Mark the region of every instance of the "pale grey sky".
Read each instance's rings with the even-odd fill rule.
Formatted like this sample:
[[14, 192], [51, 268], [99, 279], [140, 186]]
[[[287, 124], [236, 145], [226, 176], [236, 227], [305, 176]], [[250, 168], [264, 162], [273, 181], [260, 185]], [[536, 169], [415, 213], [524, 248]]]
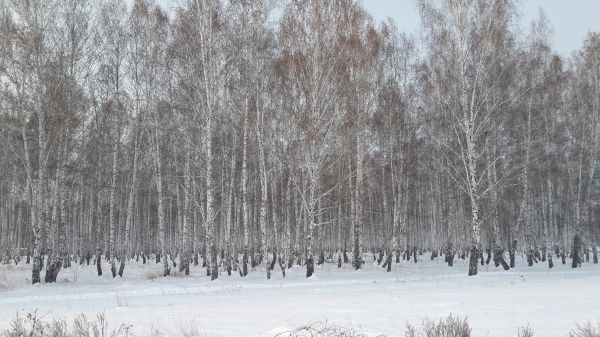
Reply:
[[[585, 37], [589, 31], [600, 31], [600, 0], [521, 0], [521, 28], [524, 32], [529, 30], [530, 22], [538, 17], [539, 7], [544, 10], [554, 29], [554, 34], [552, 38], [553, 47], [556, 51], [564, 56], [569, 56], [573, 50], [580, 48]], [[411, 33], [417, 32], [420, 26], [420, 18], [413, 0], [362, 0], [365, 6], [377, 20], [383, 20], [388, 17], [394, 19], [400, 31]]]

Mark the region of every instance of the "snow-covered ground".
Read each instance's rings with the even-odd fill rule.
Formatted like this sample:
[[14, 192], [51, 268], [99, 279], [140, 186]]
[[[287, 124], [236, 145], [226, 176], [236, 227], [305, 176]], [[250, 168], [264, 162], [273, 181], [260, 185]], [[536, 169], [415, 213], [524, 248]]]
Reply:
[[160, 265], [133, 263], [127, 266], [124, 277], [113, 279], [105, 263], [103, 277], [96, 277], [94, 266], [76, 266], [60, 272], [57, 284], [29, 285], [30, 265], [0, 265], [0, 331], [8, 327], [11, 319], [18, 311], [21, 316], [36, 310], [47, 318], [72, 318], [81, 312], [91, 316], [102, 311], [113, 328], [122, 323], [132, 324], [135, 336], [147, 336], [154, 327], [174, 336], [181, 335], [181, 327], [196, 326], [202, 336], [270, 336], [316, 321], [325, 321], [371, 335], [403, 336], [407, 322], [417, 326], [424, 318], [437, 319], [448, 315], [467, 316], [475, 336], [503, 337], [516, 336], [518, 327], [531, 326], [539, 337], [562, 337], [579, 322], [600, 322], [600, 265], [588, 263], [575, 270], [555, 259], [555, 268], [549, 271], [545, 262], [529, 268], [519, 259], [517, 268], [507, 272], [492, 266], [480, 266], [479, 276], [467, 277], [467, 262], [459, 259], [451, 269], [439, 257], [435, 262], [422, 255], [422, 262], [394, 264], [392, 272], [388, 274], [380, 267], [367, 264], [363, 270], [352, 271], [349, 265], [340, 270], [330, 264], [317, 267], [315, 277], [304, 279], [304, 268], [296, 267], [288, 272], [285, 280], [278, 271], [270, 281], [266, 279], [264, 270], [253, 270], [245, 280], [234, 274], [229, 277], [221, 273], [218, 280], [210, 282], [203, 269], [194, 266], [189, 277], [178, 276], [151, 278], [160, 273]]

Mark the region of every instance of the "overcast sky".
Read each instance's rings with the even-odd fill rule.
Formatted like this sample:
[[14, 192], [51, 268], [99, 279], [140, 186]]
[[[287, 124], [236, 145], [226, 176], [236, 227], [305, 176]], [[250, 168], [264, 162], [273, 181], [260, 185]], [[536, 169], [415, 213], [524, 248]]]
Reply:
[[[551, 23], [554, 30], [554, 34], [551, 41], [555, 50], [564, 56], [569, 56], [573, 50], [580, 48], [585, 37], [589, 31], [600, 31], [600, 0], [521, 0], [521, 28], [524, 32], [529, 30], [529, 23], [538, 17], [539, 9], [543, 9]], [[418, 31], [420, 24], [419, 15], [413, 0], [362, 0], [365, 6], [377, 20], [383, 20], [389, 17], [393, 18], [400, 30], [409, 33], [414, 33]]]

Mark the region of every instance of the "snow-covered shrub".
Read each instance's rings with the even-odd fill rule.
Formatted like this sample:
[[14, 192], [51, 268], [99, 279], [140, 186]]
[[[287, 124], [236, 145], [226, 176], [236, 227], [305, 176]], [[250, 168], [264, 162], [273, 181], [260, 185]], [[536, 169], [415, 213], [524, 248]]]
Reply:
[[65, 337], [129, 337], [130, 333], [131, 325], [122, 324], [116, 329], [110, 330], [108, 323], [105, 318], [104, 314], [100, 313], [96, 315], [97, 321], [90, 322], [85, 314], [82, 314], [76, 317], [73, 324], [73, 331], [69, 335], [65, 335]]
[[527, 327], [519, 328], [518, 333], [518, 337], [534, 337], [534, 331], [528, 325]]
[[17, 316], [11, 321], [10, 328], [0, 332], [0, 337], [21, 337], [25, 336], [32, 337], [46, 337], [50, 336], [55, 337], [129, 337], [131, 326], [122, 324], [116, 329], [109, 329], [108, 323], [103, 314], [98, 314], [95, 321], [89, 321], [87, 317], [83, 314], [76, 317], [73, 322], [72, 329], [68, 328], [67, 320], [54, 320], [49, 323], [43, 320], [43, 317], [39, 317], [37, 312], [30, 313], [24, 317]]
[[420, 330], [409, 324], [407, 326], [406, 337], [471, 337], [471, 329], [468, 324], [466, 317], [463, 319], [449, 315], [449, 316], [438, 321], [426, 319], [423, 322]]
[[336, 325], [331, 324], [327, 322], [311, 322], [306, 325], [290, 331], [277, 334], [275, 337], [366, 337], [366, 335], [357, 332], [352, 329]]
[[37, 312], [30, 313], [26, 316], [22, 317], [17, 313], [16, 317], [12, 320], [10, 324], [10, 328], [2, 332], [0, 336], [5, 337], [37, 336], [42, 336], [43, 331], [43, 327], [41, 322], [37, 316]]
[[165, 337], [167, 336], [165, 332], [156, 327], [152, 327], [150, 332], [149, 337]]
[[190, 325], [188, 326], [184, 326], [180, 328], [180, 335], [183, 337], [201, 337], [201, 336], [196, 326], [194, 325]]
[[568, 337], [600, 337], [600, 324], [597, 325], [599, 326], [594, 326], [589, 322], [585, 323], [587, 324], [581, 325], [577, 324], [576, 328], [569, 333]]

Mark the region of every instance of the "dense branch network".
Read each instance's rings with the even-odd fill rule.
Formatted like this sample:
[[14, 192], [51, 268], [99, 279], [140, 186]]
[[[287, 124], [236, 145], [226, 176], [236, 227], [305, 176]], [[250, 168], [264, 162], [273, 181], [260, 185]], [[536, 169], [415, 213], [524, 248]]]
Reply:
[[55, 282], [61, 269], [76, 263], [96, 265], [98, 275], [102, 275], [102, 258], [109, 262], [112, 276], [127, 274], [127, 262], [142, 259], [143, 263], [162, 263], [163, 274], [190, 273], [190, 265], [203, 264], [212, 281], [221, 273], [247, 275], [250, 270], [263, 270], [270, 279], [273, 270], [303, 265], [309, 278], [318, 264], [334, 263], [360, 269], [370, 254], [389, 271], [402, 260], [415, 260], [423, 250], [442, 257], [451, 267], [456, 256], [470, 258], [469, 275], [475, 275], [485, 256], [504, 269], [514, 268], [516, 251], [525, 253], [529, 262], [571, 258], [575, 268], [591, 254], [596, 263], [600, 229], [600, 34], [590, 33], [579, 50], [568, 60], [554, 53], [549, 43], [550, 24], [542, 13], [526, 34], [517, 29], [514, 1], [486, 0], [417, 1], [422, 20], [422, 44], [398, 30], [391, 20], [377, 25], [359, 1], [190, 0], [166, 11], [151, 0], [60, 1], [56, 0], [0, 0], [0, 257], [3, 263], [32, 263], [32, 282]]

